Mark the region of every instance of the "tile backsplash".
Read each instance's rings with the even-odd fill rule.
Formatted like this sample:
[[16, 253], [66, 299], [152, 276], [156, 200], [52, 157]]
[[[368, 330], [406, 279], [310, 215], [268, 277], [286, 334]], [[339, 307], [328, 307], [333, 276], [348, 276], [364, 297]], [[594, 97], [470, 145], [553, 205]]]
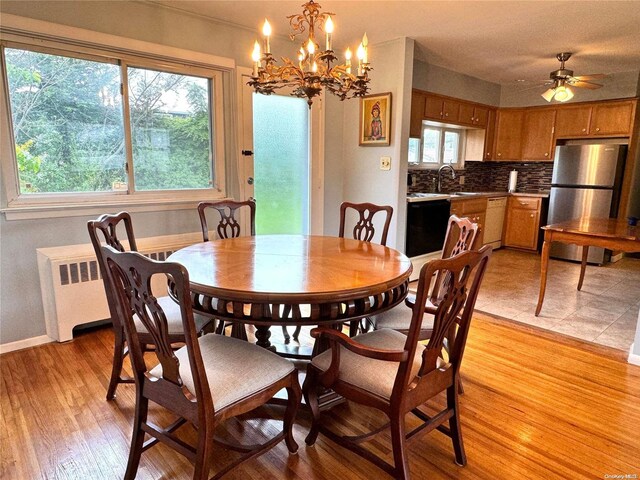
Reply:
[[[510, 171], [514, 169], [518, 171], [517, 192], [534, 193], [549, 191], [550, 187], [553, 167], [553, 163], [489, 162], [466, 162], [464, 169], [456, 170], [456, 179], [452, 179], [449, 170], [442, 173], [442, 192], [467, 191], [507, 191]], [[408, 193], [425, 192], [434, 191], [437, 180], [437, 170], [431, 170], [417, 169], [409, 167], [409, 177], [415, 175], [415, 181], [413, 185], [408, 184]], [[459, 184], [459, 178], [463, 174], [465, 178], [464, 186]]]

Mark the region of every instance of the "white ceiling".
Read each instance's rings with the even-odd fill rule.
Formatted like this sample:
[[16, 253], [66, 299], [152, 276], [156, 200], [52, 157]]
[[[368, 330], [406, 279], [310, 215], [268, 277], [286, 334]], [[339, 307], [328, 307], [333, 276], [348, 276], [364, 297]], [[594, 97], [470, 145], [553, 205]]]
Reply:
[[[640, 1], [470, 1], [394, 1], [320, 0], [322, 11], [335, 12], [333, 19], [336, 26], [334, 41], [341, 50], [350, 44], [353, 50], [366, 30], [371, 45], [404, 36], [416, 39], [416, 58], [448, 69], [500, 84], [512, 84], [521, 79], [534, 82], [547, 79], [549, 72], [560, 67], [554, 55], [562, 50], [575, 53], [567, 65], [577, 75], [593, 73], [614, 73], [640, 70]], [[300, 13], [303, 0], [267, 1], [152, 0], [153, 3], [258, 30], [267, 16], [276, 34], [289, 35], [289, 26], [285, 16]], [[279, 56], [294, 57], [296, 46], [289, 52], [274, 52]], [[371, 60], [375, 69], [375, 56]]]

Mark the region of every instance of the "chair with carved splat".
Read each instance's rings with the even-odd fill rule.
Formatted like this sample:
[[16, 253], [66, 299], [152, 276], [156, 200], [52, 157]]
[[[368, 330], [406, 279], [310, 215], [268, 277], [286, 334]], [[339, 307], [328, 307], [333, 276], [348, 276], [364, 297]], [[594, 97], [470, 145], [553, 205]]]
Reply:
[[256, 205], [255, 200], [238, 201], [230, 200], [223, 200], [212, 202], [200, 202], [197, 208], [201, 225], [203, 237], [203, 241], [209, 241], [209, 232], [206, 211], [212, 209], [217, 211], [220, 217], [216, 229], [217, 234], [221, 239], [234, 238], [241, 236], [241, 229], [240, 224], [236, 216], [241, 208], [248, 207], [250, 216], [250, 234], [255, 237], [255, 223]]
[[[255, 237], [255, 226], [256, 204], [254, 199], [243, 201], [225, 200], [210, 202], [200, 202], [197, 208], [201, 225], [203, 237], [203, 241], [209, 241], [209, 229], [207, 219], [207, 211], [214, 210], [220, 215], [215, 230], [219, 238], [224, 239], [239, 237], [242, 233], [239, 218], [240, 209], [249, 209], [250, 231], [250, 235]], [[233, 330], [231, 335], [243, 339], [247, 338], [244, 325], [236, 322], [224, 322], [220, 321], [216, 333], [223, 334], [227, 326], [231, 325]]]
[[[191, 303], [188, 271], [178, 263], [153, 261], [135, 252], [120, 252], [105, 245], [101, 249], [104, 258], [109, 282], [112, 286], [114, 307], [123, 325], [130, 349], [136, 387], [136, 399], [133, 432], [128, 462], [124, 478], [130, 480], [135, 478], [143, 452], [160, 441], [195, 463], [194, 479], [201, 480], [208, 479], [215, 442], [242, 454], [211, 478], [219, 478], [242, 462], [265, 452], [284, 439], [289, 452], [294, 453], [299, 449], [291, 431], [301, 397], [297, 371], [292, 363], [267, 350], [239, 339], [211, 334], [197, 337]], [[281, 389], [286, 389], [288, 397], [284, 414], [282, 430], [260, 445], [225, 441], [213, 436], [216, 428], [227, 420], [247, 413], [266, 403]], [[168, 332], [168, 319], [163, 306], [153, 294], [151, 285], [153, 276], [170, 276], [174, 284], [185, 338], [185, 346], [176, 351], [172, 351], [172, 341]], [[177, 416], [177, 420], [163, 428], [148, 420], [150, 401]], [[134, 322], [134, 314], [138, 317], [151, 337], [158, 364], [154, 367], [149, 354], [145, 356], [140, 344], [139, 331]], [[186, 423], [193, 425], [197, 436], [195, 444], [188, 443], [173, 433]], [[243, 429], [243, 436], [249, 433], [251, 429]], [[145, 435], [151, 438], [145, 442]]]
[[[379, 213], [383, 216], [379, 239], [379, 244], [385, 246], [387, 239], [389, 228], [393, 213], [393, 207], [389, 206], [382, 206], [371, 203], [359, 203], [343, 202], [340, 207], [340, 212], [339, 237], [345, 238], [346, 225], [357, 216], [355, 220], [352, 232], [352, 239], [368, 242], [373, 242], [376, 232], [374, 221], [374, 216]], [[349, 321], [350, 335], [353, 336], [356, 334], [360, 326], [360, 320]], [[292, 337], [297, 341], [301, 328], [297, 326]], [[367, 318], [362, 321], [366, 322]]]
[[[112, 371], [106, 397], [108, 401], [114, 398], [118, 384], [123, 383], [134, 383], [133, 379], [122, 376], [123, 361], [130, 349], [126, 344], [124, 329], [113, 309], [113, 293], [105, 278], [105, 264], [100, 251], [101, 244], [104, 243], [124, 253], [125, 247], [119, 236], [118, 231], [124, 227], [124, 237], [131, 251], [137, 251], [137, 247], [130, 215], [126, 212], [121, 212], [115, 215], [105, 214], [94, 220], [88, 222], [88, 231], [95, 252], [102, 277], [114, 331], [114, 354], [112, 366]], [[172, 299], [165, 295], [157, 298], [165, 310], [169, 324], [170, 341], [177, 346], [184, 343], [184, 335], [179, 307]], [[216, 323], [211, 319], [201, 315], [194, 315], [197, 333], [201, 333], [206, 329], [214, 327]], [[151, 339], [139, 319], [135, 317], [136, 325], [139, 330], [138, 337], [143, 344], [149, 344]]]
[[[474, 306], [491, 252], [491, 246], [485, 246], [481, 250], [465, 252], [447, 259], [434, 260], [422, 266], [410, 325], [406, 335], [392, 329], [382, 329], [352, 337], [327, 327], [312, 329], [311, 336], [328, 341], [330, 349], [314, 357], [308, 367], [303, 389], [305, 399], [311, 410], [313, 419], [306, 443], [313, 446], [319, 432], [368, 460], [397, 479], [409, 479], [409, 463], [407, 457], [406, 441], [422, 430], [438, 429], [452, 439], [456, 463], [462, 466], [466, 464], [460, 421], [458, 398], [459, 373]], [[350, 435], [338, 434], [324, 423], [318, 404], [318, 393], [328, 387], [348, 400], [380, 410], [388, 417], [389, 422], [367, 434]], [[361, 446], [361, 442], [390, 427], [393, 465]], [[419, 342], [426, 307], [429, 303], [435, 306], [432, 334], [429, 342], [426, 346]], [[446, 392], [446, 407], [431, 417], [419, 407], [442, 392]], [[457, 335], [450, 339], [450, 352], [446, 362], [441, 355], [444, 341], [454, 324], [458, 324]], [[424, 422], [411, 432], [406, 432], [405, 415], [411, 413]], [[442, 289], [437, 287], [435, 278], [445, 278]], [[342, 425], [341, 430], [348, 429], [349, 425]]]

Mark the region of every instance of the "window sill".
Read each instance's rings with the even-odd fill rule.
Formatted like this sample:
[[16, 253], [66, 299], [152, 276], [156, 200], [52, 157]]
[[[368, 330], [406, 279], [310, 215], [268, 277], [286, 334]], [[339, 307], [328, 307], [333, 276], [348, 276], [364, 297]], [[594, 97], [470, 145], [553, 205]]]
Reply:
[[[408, 166], [408, 170], [424, 170], [437, 171], [443, 164], [409, 163]], [[450, 166], [456, 171], [463, 170], [465, 165], [459, 164], [445, 164], [443, 165]]]
[[223, 195], [218, 192], [212, 192], [208, 195], [202, 195], [198, 198], [182, 198], [178, 199], [164, 198], [133, 198], [129, 196], [98, 201], [86, 201], [80, 200], [62, 203], [55, 203], [39, 204], [22, 202], [22, 204], [13, 205], [0, 209], [7, 221], [50, 218], [69, 217], [96, 215], [124, 210], [130, 212], [145, 212], [196, 209], [199, 202], [223, 199]]

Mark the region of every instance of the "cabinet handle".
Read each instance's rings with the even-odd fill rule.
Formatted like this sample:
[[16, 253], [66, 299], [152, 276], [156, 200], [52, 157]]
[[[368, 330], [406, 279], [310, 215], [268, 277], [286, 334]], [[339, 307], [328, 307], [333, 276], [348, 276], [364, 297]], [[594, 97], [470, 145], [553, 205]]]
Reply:
[[441, 110], [440, 114], [441, 118], [443, 116], [443, 112]]
[[600, 128], [596, 128], [595, 131], [598, 132], [600, 131]]
[[501, 155], [501, 153], [496, 153], [498, 154], [496, 155], [500, 157]]
[[543, 155], [546, 157], [550, 156], [549, 155], [549, 153], [547, 152]]
[[586, 128], [584, 128], [583, 127], [582, 132], [586, 132]]
[[528, 203], [526, 202], [520, 201], [519, 203], [524, 206], [528, 205]]
[[530, 218], [534, 218], [534, 214], [530, 214]]
[[448, 117], [449, 114], [447, 113], [445, 113], [445, 117]]

